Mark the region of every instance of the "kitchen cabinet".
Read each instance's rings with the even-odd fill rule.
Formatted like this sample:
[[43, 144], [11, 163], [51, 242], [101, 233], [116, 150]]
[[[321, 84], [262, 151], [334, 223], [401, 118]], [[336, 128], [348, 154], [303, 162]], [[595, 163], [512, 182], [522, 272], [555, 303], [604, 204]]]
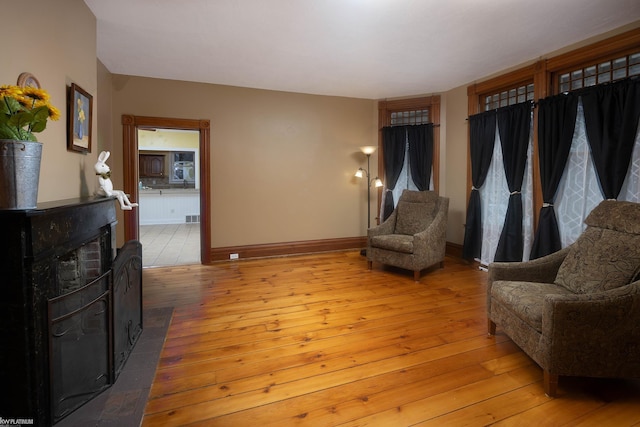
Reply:
[[165, 156], [157, 154], [139, 154], [139, 169], [140, 177], [152, 177], [159, 178], [164, 177], [165, 173]]
[[194, 221], [194, 217], [199, 217], [200, 211], [200, 193], [199, 189], [143, 189], [139, 191], [139, 205], [138, 209], [140, 225], [169, 224], [181, 224], [200, 221]]

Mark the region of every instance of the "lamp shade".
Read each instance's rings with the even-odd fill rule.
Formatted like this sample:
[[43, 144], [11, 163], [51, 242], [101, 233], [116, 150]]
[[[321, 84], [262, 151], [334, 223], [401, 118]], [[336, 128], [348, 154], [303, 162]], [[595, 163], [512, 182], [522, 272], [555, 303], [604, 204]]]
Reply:
[[359, 148], [361, 149], [361, 150], [364, 154], [369, 155], [375, 152], [377, 148], [378, 147], [372, 146], [363, 146]]

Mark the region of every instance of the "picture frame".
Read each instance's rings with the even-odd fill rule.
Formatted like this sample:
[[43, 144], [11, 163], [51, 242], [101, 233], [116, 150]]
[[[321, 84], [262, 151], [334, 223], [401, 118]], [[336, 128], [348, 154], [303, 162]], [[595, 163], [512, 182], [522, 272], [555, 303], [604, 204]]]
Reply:
[[93, 97], [87, 92], [79, 86], [75, 84], [70, 85], [68, 95], [68, 124], [67, 131], [68, 139], [67, 150], [81, 153], [90, 153], [92, 142], [92, 125]]

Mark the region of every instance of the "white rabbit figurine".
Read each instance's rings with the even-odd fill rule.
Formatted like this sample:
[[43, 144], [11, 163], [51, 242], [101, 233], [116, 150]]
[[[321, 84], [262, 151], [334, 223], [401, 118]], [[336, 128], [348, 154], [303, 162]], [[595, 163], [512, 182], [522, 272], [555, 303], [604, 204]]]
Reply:
[[110, 151], [102, 151], [98, 157], [98, 161], [94, 167], [95, 171], [98, 176], [99, 188], [96, 194], [107, 197], [115, 196], [119, 202], [122, 210], [132, 210], [133, 207], [137, 207], [138, 203], [131, 203], [126, 195], [122, 190], [113, 190], [113, 184], [110, 178], [111, 171], [106, 162], [110, 155]]

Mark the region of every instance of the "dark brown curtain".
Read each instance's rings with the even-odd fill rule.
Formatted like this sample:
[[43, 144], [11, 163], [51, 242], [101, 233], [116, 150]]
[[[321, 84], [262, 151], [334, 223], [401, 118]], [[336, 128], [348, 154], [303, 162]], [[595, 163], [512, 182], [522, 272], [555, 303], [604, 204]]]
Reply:
[[563, 174], [570, 151], [572, 143], [576, 120], [579, 96], [575, 91], [539, 100], [538, 106], [538, 141], [539, 163], [543, 199], [544, 203], [540, 211], [538, 226], [530, 255], [530, 259], [538, 258], [555, 252], [561, 249], [561, 242], [555, 210], [553, 205], [558, 186]]
[[495, 141], [496, 123], [496, 110], [469, 116], [470, 136], [470, 152], [472, 183], [472, 189], [468, 204], [463, 247], [463, 258], [469, 260], [481, 257], [482, 239], [482, 216], [480, 195], [478, 189], [482, 187], [486, 178], [492, 158]]
[[527, 159], [531, 125], [531, 116], [532, 102], [523, 103], [497, 109], [497, 120], [501, 143], [505, 175], [510, 193], [505, 221], [495, 254], [495, 261], [509, 262], [514, 261], [522, 261], [524, 244], [523, 225], [523, 212], [521, 191]]
[[394, 209], [394, 202], [392, 190], [394, 189], [404, 164], [404, 159], [406, 147], [406, 127], [402, 126], [395, 127], [383, 127], [383, 162], [385, 174], [386, 193], [385, 194], [382, 218], [382, 222], [390, 216]]
[[418, 190], [423, 191], [429, 190], [431, 173], [433, 161], [433, 123], [419, 125], [407, 126], [407, 138], [409, 146], [409, 161], [412, 179]]
[[587, 137], [603, 195], [605, 199], [616, 199], [619, 194], [628, 170], [638, 128], [638, 119], [640, 115], [640, 79], [634, 78], [608, 84], [595, 86], [580, 92], [583, 105]]

